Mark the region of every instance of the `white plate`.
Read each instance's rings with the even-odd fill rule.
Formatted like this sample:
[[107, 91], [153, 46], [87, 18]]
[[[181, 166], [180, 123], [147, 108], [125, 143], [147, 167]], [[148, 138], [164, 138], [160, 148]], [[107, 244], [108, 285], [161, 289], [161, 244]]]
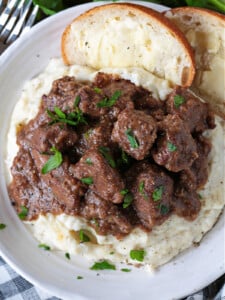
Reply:
[[[8, 227], [0, 232], [0, 250], [3, 257], [14, 269], [32, 283], [63, 299], [129, 300], [144, 299], [164, 299], [181, 298], [202, 288], [224, 273], [225, 269], [224, 262], [224, 218], [222, 217], [213, 229], [205, 237], [199, 247], [194, 247], [186, 251], [171, 262], [162, 267], [153, 274], [137, 269], [129, 273], [124, 273], [120, 271], [102, 271], [98, 277], [95, 271], [90, 271], [88, 263], [80, 258], [69, 261], [57, 254], [43, 251], [37, 247], [37, 243], [25, 228], [16, 215], [9, 201], [4, 176], [4, 166], [2, 158], [0, 164], [0, 223], [6, 223]], [[0, 57], [0, 126], [1, 130], [0, 141], [0, 157], [4, 158], [4, 148], [8, 123], [13, 108], [20, 95], [24, 82], [35, 76], [46, 67], [51, 57], [60, 56], [60, 37], [66, 25], [74, 18], [82, 12], [101, 3], [97, 2], [74, 7], [47, 19], [34, 27], [29, 33], [18, 40]], [[138, 2], [162, 11], [165, 7], [139, 1]], [[77, 275], [83, 276], [83, 280], [76, 280]]]

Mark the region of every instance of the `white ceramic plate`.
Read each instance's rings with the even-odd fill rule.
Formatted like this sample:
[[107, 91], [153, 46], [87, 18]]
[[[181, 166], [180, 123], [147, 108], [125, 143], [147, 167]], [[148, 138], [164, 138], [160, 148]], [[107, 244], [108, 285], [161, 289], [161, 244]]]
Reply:
[[[124, 273], [120, 271], [102, 271], [99, 276], [94, 272], [89, 270], [89, 264], [82, 258], [75, 258], [70, 261], [59, 255], [41, 250], [37, 247], [37, 243], [23, 225], [12, 208], [8, 196], [4, 176], [4, 164], [2, 158], [0, 164], [0, 223], [5, 223], [8, 227], [0, 232], [0, 252], [4, 259], [19, 273], [32, 283], [63, 299], [123, 300], [150, 299], [164, 299], [181, 298], [202, 288], [224, 273], [224, 218], [222, 217], [213, 229], [205, 237], [199, 247], [192, 248], [180, 255], [171, 262], [162, 267], [153, 274], [137, 269], [129, 273]], [[18, 40], [0, 57], [0, 126], [1, 130], [0, 141], [0, 157], [4, 158], [4, 148], [8, 123], [14, 106], [19, 97], [25, 81], [30, 79], [42, 71], [47, 65], [50, 58], [60, 56], [60, 37], [66, 25], [79, 14], [95, 5], [103, 4], [99, 2], [74, 7], [47, 19], [34, 27], [29, 33]], [[166, 8], [146, 2], [145, 5], [161, 11]], [[77, 275], [83, 276], [83, 280], [76, 280]]]

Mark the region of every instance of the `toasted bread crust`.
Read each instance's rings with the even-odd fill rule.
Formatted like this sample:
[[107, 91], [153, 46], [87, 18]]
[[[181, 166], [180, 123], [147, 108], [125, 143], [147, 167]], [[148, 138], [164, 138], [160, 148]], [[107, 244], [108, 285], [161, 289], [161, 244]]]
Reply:
[[[179, 45], [182, 49], [186, 56], [188, 63], [188, 67], [183, 69], [184, 71], [180, 79], [180, 85], [185, 86], [190, 86], [193, 80], [195, 73], [195, 67], [193, 51], [184, 35], [176, 26], [160, 13], [150, 8], [135, 4], [127, 3], [113, 3], [95, 7], [85, 12], [72, 21], [72, 23], [67, 26], [62, 36], [61, 47], [61, 51], [64, 63], [69, 65], [75, 63], [71, 58], [70, 51], [68, 51], [68, 44], [71, 37], [72, 31], [72, 25], [75, 29], [76, 24], [78, 24], [96, 16], [103, 13], [110, 13], [111, 9], [115, 10], [116, 9], [121, 12], [127, 12], [131, 14], [134, 13], [144, 17], [148, 18], [150, 23], [152, 22], [158, 26], [158, 27], [166, 32], [169, 32], [170, 36], [176, 39]], [[79, 64], [81, 62], [75, 61]], [[89, 63], [87, 60], [87, 66]], [[139, 47], [138, 43], [136, 46]], [[136, 66], [134, 62], [134, 66]], [[111, 67], [110, 65], [107, 67]]]

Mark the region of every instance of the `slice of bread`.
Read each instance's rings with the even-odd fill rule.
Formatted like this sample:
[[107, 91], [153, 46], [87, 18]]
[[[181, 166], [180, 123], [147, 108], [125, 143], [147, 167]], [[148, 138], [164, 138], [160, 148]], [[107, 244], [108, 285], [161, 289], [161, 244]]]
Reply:
[[212, 109], [218, 114], [225, 119], [225, 16], [215, 12], [200, 8], [188, 7], [182, 7], [169, 10], [164, 15], [180, 28], [187, 38], [190, 44], [194, 49], [196, 65], [196, 75], [193, 84], [191, 88], [194, 92], [205, 100], [210, 103]]
[[63, 34], [61, 46], [63, 59], [66, 64], [76, 64], [85, 65], [98, 69], [106, 67], [140, 67], [152, 73], [161, 78], [168, 80], [173, 85], [190, 86], [194, 78], [195, 70], [193, 55], [192, 50], [183, 33], [166, 18], [161, 14], [149, 8], [139, 5], [128, 3], [114, 3], [100, 6], [94, 8], [77, 17], [72, 23], [68, 25]]

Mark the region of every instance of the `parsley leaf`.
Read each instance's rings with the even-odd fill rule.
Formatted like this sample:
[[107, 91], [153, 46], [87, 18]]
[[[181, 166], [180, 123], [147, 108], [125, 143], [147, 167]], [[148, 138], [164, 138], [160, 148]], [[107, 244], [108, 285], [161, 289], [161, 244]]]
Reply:
[[124, 272], [131, 272], [131, 269], [126, 268], [122, 268], [121, 271]]
[[123, 204], [123, 208], [126, 208], [130, 206], [133, 200], [133, 198], [134, 198], [132, 193], [128, 192], [128, 194], [127, 192], [124, 198]]
[[49, 246], [45, 244], [39, 244], [38, 246], [39, 248], [43, 248], [44, 250], [49, 251], [51, 250], [50, 246]]
[[60, 151], [59, 151], [54, 147], [53, 147], [50, 149], [53, 154], [42, 168], [41, 172], [42, 174], [46, 174], [54, 169], [58, 168], [62, 163], [63, 161], [62, 155]]
[[79, 236], [81, 244], [82, 243], [89, 242], [90, 240], [89, 236], [85, 234], [83, 230], [81, 229], [79, 232]]
[[81, 179], [81, 182], [86, 184], [89, 185], [93, 184], [93, 178], [91, 177], [85, 177]]
[[121, 196], [122, 195], [126, 195], [129, 191], [128, 189], [124, 189], [120, 191]]
[[163, 186], [161, 186], [155, 189], [154, 190], [152, 194], [152, 197], [154, 201], [158, 201], [161, 200], [163, 192]]
[[83, 277], [79, 275], [77, 277], [78, 281], [79, 280], [83, 279]]
[[6, 225], [2, 223], [0, 223], [0, 230], [2, 230], [6, 228]]
[[138, 187], [139, 193], [145, 198], [143, 199], [148, 200], [148, 196], [145, 192], [144, 187], [145, 189], [144, 182], [145, 181], [141, 181], [139, 185], [139, 189]]
[[87, 158], [85, 161], [86, 164], [91, 165], [93, 164], [91, 158]]
[[94, 91], [98, 94], [101, 94], [102, 92], [102, 90], [100, 88], [96, 87], [94, 87]]
[[160, 204], [159, 207], [160, 213], [161, 215], [165, 215], [169, 213], [169, 207], [163, 204]]
[[112, 107], [114, 105], [121, 95], [122, 94], [121, 91], [117, 90], [118, 91], [115, 91], [113, 95], [109, 98], [105, 98], [101, 101], [96, 104], [97, 106], [97, 107], [101, 108], [102, 107]]
[[130, 254], [131, 259], [136, 260], [142, 262], [144, 259], [144, 257], [146, 254], [144, 250], [132, 250], [131, 249]]
[[174, 106], [177, 108], [181, 107], [179, 106], [181, 105], [185, 102], [185, 98], [179, 95], [175, 95], [174, 98]]
[[127, 137], [130, 144], [131, 148], [135, 148], [134, 149], [139, 147], [139, 143], [138, 142], [134, 136], [134, 135], [131, 129], [129, 129], [125, 131], [125, 133]]
[[108, 147], [100, 146], [99, 149], [99, 151], [107, 161], [112, 168], [116, 168], [116, 164], [115, 161], [112, 157], [110, 153], [110, 149]]
[[24, 220], [28, 214], [28, 208], [24, 206], [19, 207], [21, 208], [20, 214], [19, 212], [18, 215], [21, 220]]
[[169, 141], [167, 143], [167, 148], [169, 152], [173, 152], [177, 150], [177, 148], [174, 144]]
[[116, 269], [115, 265], [109, 263], [108, 261], [104, 260], [103, 261], [97, 262], [89, 269], [94, 270], [106, 270], [104, 269], [112, 270], [116, 270]]

